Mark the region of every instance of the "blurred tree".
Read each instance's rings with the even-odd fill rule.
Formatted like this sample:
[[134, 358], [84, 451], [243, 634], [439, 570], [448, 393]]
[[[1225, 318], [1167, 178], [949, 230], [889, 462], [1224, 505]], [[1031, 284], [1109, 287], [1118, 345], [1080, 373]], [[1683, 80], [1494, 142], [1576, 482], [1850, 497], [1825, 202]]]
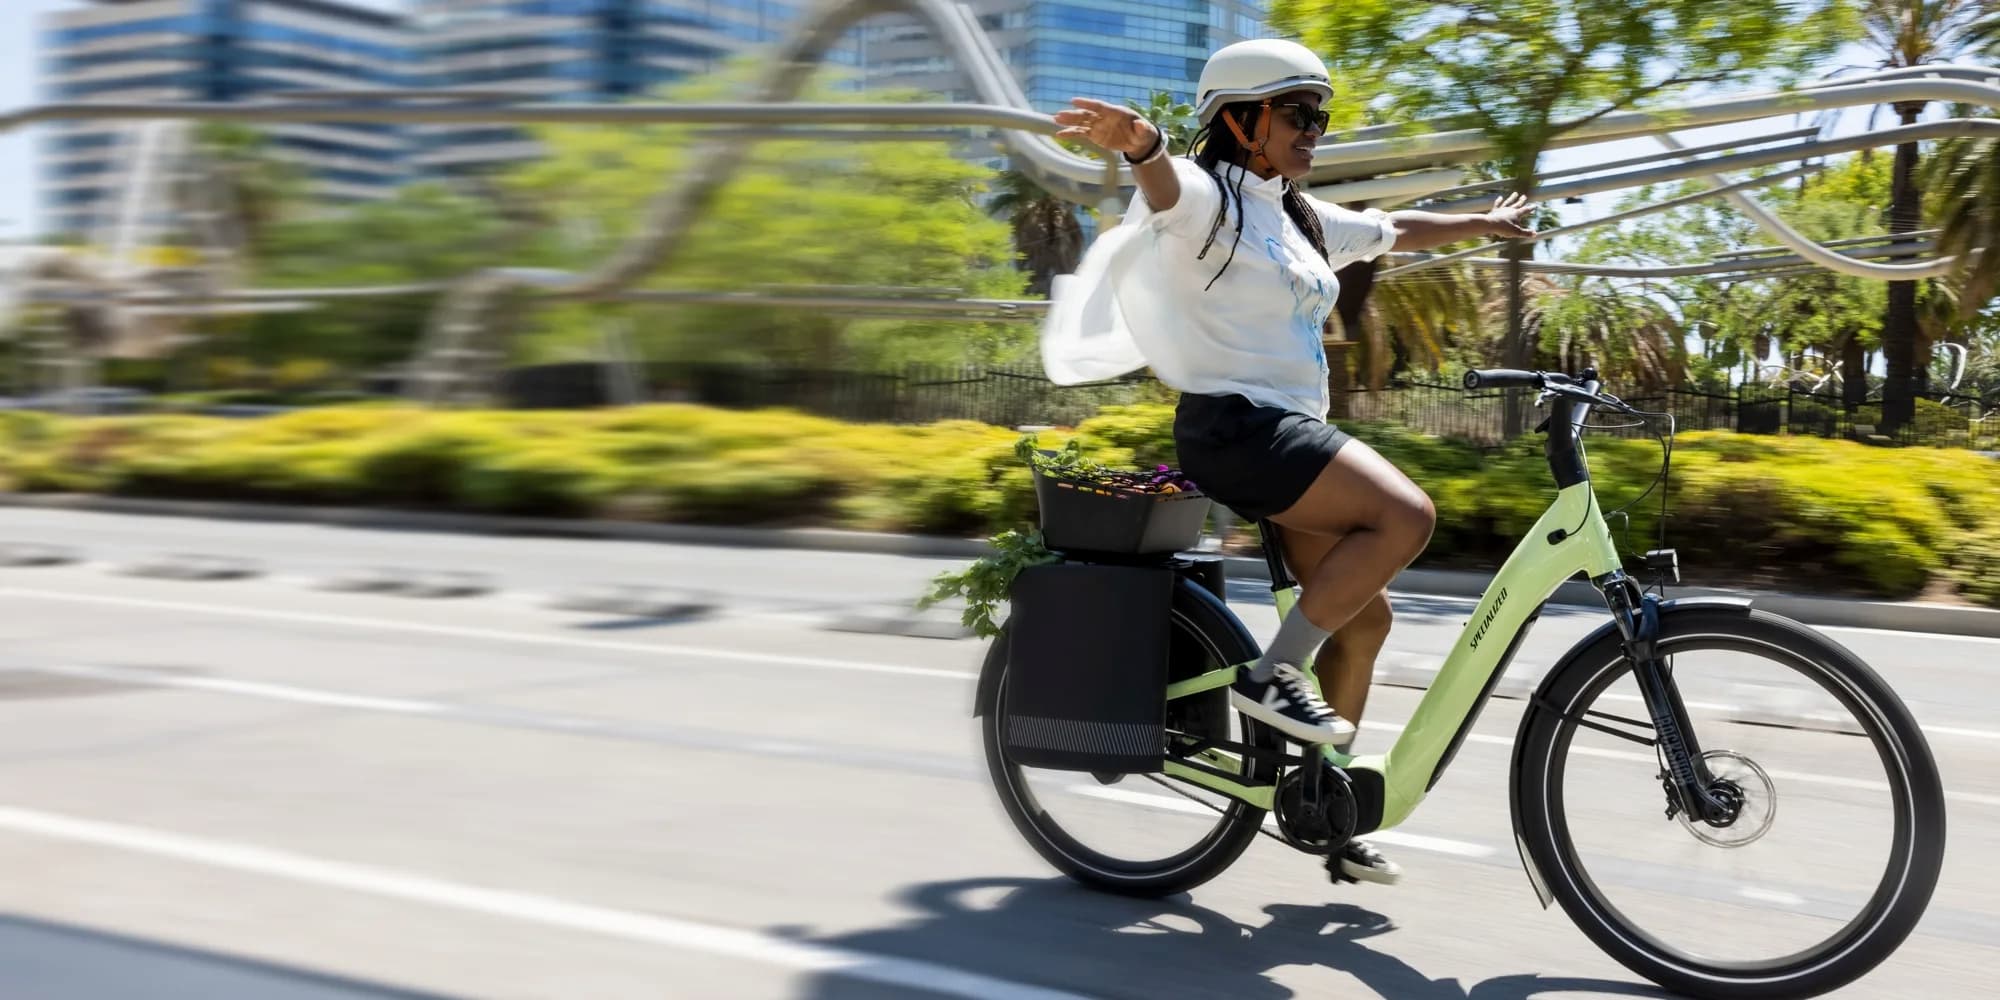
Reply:
[[[1935, 216], [1941, 220], [1940, 252], [1964, 257], [1967, 265], [1953, 280], [1958, 319], [1974, 326], [1984, 323], [1989, 330], [2000, 304], [2000, 139], [1989, 137], [1939, 143], [1923, 176], [1924, 187], [1936, 197]], [[1981, 57], [1988, 63], [2000, 63], [2000, 3], [1987, 3], [1988, 11], [1965, 30], [1963, 46], [1966, 54]], [[1954, 107], [1954, 117], [1971, 117], [1973, 108]]]
[[999, 174], [995, 184], [996, 194], [987, 203], [988, 212], [1008, 220], [1017, 258], [1027, 271], [1027, 294], [1047, 297], [1054, 275], [1074, 272], [1084, 250], [1084, 233], [1078, 217], [1081, 207], [1044, 190], [1025, 174], [1009, 168]]
[[1147, 103], [1128, 101], [1128, 106], [1159, 128], [1166, 136], [1170, 151], [1174, 155], [1186, 154], [1197, 127], [1194, 106], [1180, 101], [1167, 91], [1153, 91]]
[[[1741, 79], [1766, 70], [1795, 74], [1850, 35], [1852, 11], [1846, 4], [1785, 0], [1731, 5], [1707, 0], [1539, 0], [1533, 3], [1502, 3], [1489, 0], [1419, 3], [1402, 0], [1273, 0], [1271, 21], [1278, 30], [1301, 38], [1327, 58], [1340, 94], [1360, 95], [1376, 114], [1389, 120], [1415, 118], [1480, 128], [1492, 138], [1502, 168], [1517, 190], [1531, 192], [1540, 155], [1566, 133], [1596, 118], [1701, 84]], [[1521, 268], [1509, 268], [1509, 326], [1502, 362], [1519, 367], [1532, 354], [1521, 321]], [[1519, 433], [1524, 412], [1509, 410], [1507, 434]]]
[[[403, 187], [393, 198], [311, 216], [292, 217], [268, 226], [258, 240], [258, 283], [265, 287], [350, 287], [442, 282], [488, 265], [507, 263], [506, 220], [487, 202], [431, 183]], [[240, 354], [266, 365], [293, 359], [321, 359], [349, 372], [405, 360], [417, 343], [436, 299], [435, 293], [327, 300], [311, 311], [244, 318], [215, 333], [215, 350]]]
[[[1607, 283], [1622, 290], [1640, 286], [1678, 322], [1677, 343], [1688, 343], [1687, 371], [1696, 375], [1750, 365], [1741, 377], [1759, 377], [1757, 368], [1775, 355], [1788, 378], [1802, 373], [1810, 384], [1842, 385], [1849, 405], [1859, 405], [1868, 391], [1866, 352], [1879, 342], [1885, 286], [1882, 282], [1814, 271], [1770, 278], [1697, 276], [1639, 282], [1624, 280]], [[1567, 256], [1576, 261], [1673, 265], [1697, 262], [1766, 242], [1753, 224], [1721, 201], [1704, 201], [1587, 233]], [[1883, 199], [1890, 182], [1890, 164], [1880, 157], [1846, 156], [1821, 174], [1756, 195], [1762, 202], [1809, 237], [1823, 241], [1880, 233]], [[1638, 189], [1620, 202], [1620, 209], [1705, 189], [1700, 182], [1687, 182], [1665, 191]], [[1567, 303], [1553, 312], [1561, 321], [1593, 319], [1590, 309]], [[1552, 284], [1563, 295], [1585, 286], [1584, 282], [1563, 279]], [[1646, 352], [1640, 344], [1605, 346], [1630, 357]]]
[[[1996, 10], [1990, 0], [1858, 0], [1867, 45], [1874, 51], [1882, 68], [1897, 68], [1952, 61], [1981, 47], [1992, 22], [1980, 23]], [[1882, 334], [1888, 375], [1883, 388], [1883, 428], [1891, 433], [1914, 417], [1915, 394], [1920, 391], [1929, 350], [1920, 316], [1918, 282], [1890, 282]], [[1919, 186], [1919, 143], [1897, 145], [1888, 220], [1890, 232], [1916, 231], [1922, 223], [1922, 195]], [[1971, 195], [1991, 168], [1969, 163], [1946, 177], [1946, 183], [1959, 185], [1962, 197]], [[1895, 103], [1893, 109], [1904, 125], [1915, 124], [1925, 109], [1925, 101]], [[1954, 227], [1953, 240], [1962, 245], [1979, 224], [1977, 218]], [[1996, 264], [1977, 268], [1978, 280], [1991, 281]]]
[[197, 150], [206, 158], [214, 176], [208, 179], [225, 185], [246, 245], [255, 250], [268, 230], [299, 207], [308, 194], [308, 175], [300, 166], [281, 157], [265, 133], [253, 127], [229, 122], [206, 122], [197, 126], [193, 135]]
[[1683, 385], [1687, 372], [1687, 350], [1680, 317], [1640, 286], [1596, 277], [1548, 283], [1551, 287], [1531, 299], [1539, 325], [1536, 339], [1539, 345], [1535, 367], [1574, 372], [1591, 365], [1607, 376], [1607, 383], [1630, 390], [1656, 390]]
[[1481, 283], [1467, 265], [1446, 265], [1376, 283], [1372, 282], [1373, 267], [1342, 269], [1343, 292], [1350, 281], [1369, 281], [1373, 287], [1359, 299], [1361, 306], [1354, 322], [1337, 310], [1334, 318], [1344, 339], [1354, 342], [1353, 365], [1357, 376], [1368, 389], [1382, 389], [1390, 375], [1400, 369], [1422, 369], [1435, 374], [1450, 358], [1452, 345], [1479, 341], [1490, 325], [1485, 305], [1492, 283]]
[[[993, 179], [991, 170], [958, 160], [941, 144], [770, 140], [759, 143], [685, 238], [690, 245], [645, 284], [652, 287], [715, 291], [812, 286], [919, 287], [947, 295], [1008, 299], [1022, 294], [1025, 279], [1013, 266], [1008, 226], [986, 216], [975, 200]], [[543, 331], [527, 345], [539, 357], [573, 357], [595, 346], [604, 321], [613, 315], [634, 317], [642, 353], [657, 358], [803, 363], [817, 366], [898, 364], [906, 361], [983, 362], [1016, 356], [1033, 346], [1033, 325], [956, 321], [861, 321], [828, 311], [741, 307], [649, 307], [568, 305], [538, 311]], [[530, 255], [540, 263], [575, 268], [596, 263], [640, 223], [643, 206], [682, 169], [693, 145], [690, 126], [647, 126], [628, 128], [550, 128], [537, 131], [548, 155], [507, 177], [506, 186], [541, 207], [554, 224]], [[739, 89], [739, 71], [724, 71], [676, 85], [661, 96], [668, 101], [718, 100]], [[800, 96], [801, 101], [853, 101], [858, 96], [819, 85]], [[870, 91], [870, 101], [916, 98]]]

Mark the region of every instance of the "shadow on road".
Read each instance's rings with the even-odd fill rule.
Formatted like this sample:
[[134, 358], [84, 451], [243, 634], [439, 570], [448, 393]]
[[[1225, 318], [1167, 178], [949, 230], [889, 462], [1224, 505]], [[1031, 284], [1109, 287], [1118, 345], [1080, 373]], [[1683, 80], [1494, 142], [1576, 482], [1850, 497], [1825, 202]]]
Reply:
[[[1499, 976], [1466, 987], [1455, 979], [1433, 979], [1403, 959], [1367, 947], [1366, 940], [1395, 932], [1389, 917], [1353, 904], [1270, 905], [1263, 926], [1251, 926], [1190, 902], [1185, 895], [1162, 900], [1140, 900], [1094, 893], [1064, 879], [1006, 878], [930, 883], [910, 889], [900, 900], [923, 914], [894, 927], [810, 939], [815, 943], [876, 955], [920, 960], [953, 968], [1090, 996], [1275, 1000], [1296, 994], [1271, 978], [1272, 971], [1293, 966], [1318, 966], [1350, 974], [1374, 995], [1391, 1000], [1530, 1000], [1576, 996], [1671, 997], [1650, 984], [1523, 973]], [[822, 974], [798, 994], [813, 1000], [851, 1000], [902, 994], [836, 974]]]
[[452, 1000], [444, 995], [422, 992], [82, 927], [11, 915], [0, 915], [0, 995], [44, 1000], [102, 1000], [106, 998], [186, 998], [190, 1000]]

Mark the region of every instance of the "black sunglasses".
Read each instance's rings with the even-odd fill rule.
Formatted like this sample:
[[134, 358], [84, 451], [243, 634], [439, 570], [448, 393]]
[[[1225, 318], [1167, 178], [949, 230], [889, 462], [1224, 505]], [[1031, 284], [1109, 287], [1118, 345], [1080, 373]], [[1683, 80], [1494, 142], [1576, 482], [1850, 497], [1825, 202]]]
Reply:
[[1302, 132], [1315, 129], [1324, 135], [1330, 121], [1330, 113], [1301, 103], [1284, 103], [1269, 105], [1274, 108], [1283, 108], [1290, 109], [1292, 122], [1297, 129]]

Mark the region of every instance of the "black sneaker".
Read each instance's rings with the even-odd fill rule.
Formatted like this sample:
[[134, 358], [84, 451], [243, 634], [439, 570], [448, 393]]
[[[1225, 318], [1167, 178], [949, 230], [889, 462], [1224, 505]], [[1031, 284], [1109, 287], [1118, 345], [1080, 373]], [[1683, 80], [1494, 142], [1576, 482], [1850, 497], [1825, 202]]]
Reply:
[[1276, 664], [1271, 680], [1262, 682], [1252, 679], [1248, 665], [1241, 667], [1231, 689], [1231, 703], [1237, 710], [1280, 731], [1292, 739], [1309, 744], [1344, 744], [1354, 736], [1356, 729], [1352, 724], [1341, 718], [1321, 699], [1308, 677], [1292, 664]]
[[1390, 861], [1366, 841], [1352, 838], [1336, 858], [1329, 858], [1328, 868], [1336, 881], [1365, 881], [1385, 885], [1393, 885], [1400, 881], [1402, 872], [1399, 866]]

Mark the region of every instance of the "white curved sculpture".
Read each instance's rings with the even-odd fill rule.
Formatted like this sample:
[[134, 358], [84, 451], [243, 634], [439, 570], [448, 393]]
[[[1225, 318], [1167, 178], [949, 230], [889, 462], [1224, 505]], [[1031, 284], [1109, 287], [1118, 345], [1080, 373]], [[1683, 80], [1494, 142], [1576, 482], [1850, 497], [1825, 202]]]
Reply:
[[[696, 105], [524, 103], [477, 94], [440, 102], [425, 92], [348, 93], [245, 105], [191, 103], [53, 104], [0, 116], [0, 131], [35, 121], [61, 119], [519, 123], [655, 123], [970, 125], [992, 128], [1017, 168], [1060, 197], [1117, 213], [1130, 193], [1130, 170], [1115, 157], [1080, 157], [1053, 141], [1054, 122], [1034, 110], [968, 7], [950, 0], [828, 0], [802, 15], [795, 33], [777, 48], [749, 103]], [[1952, 119], [1833, 139], [1812, 138], [1771, 148], [1696, 159], [1680, 146], [1672, 131], [1857, 106], [1909, 101], [1952, 101], [2000, 109], [2000, 68], [1940, 64], [1813, 83], [1795, 90], [1696, 102], [1682, 107], [1608, 114], [1560, 136], [1555, 149], [1652, 135], [1668, 148], [1658, 162], [1627, 160], [1605, 166], [1612, 174], [1543, 184], [1537, 196], [1555, 198], [1705, 174], [1718, 188], [1697, 197], [1727, 197], [1803, 262], [1862, 277], [1901, 281], [1944, 273], [1954, 265], [1947, 258], [1897, 264], [1872, 263], [1808, 241], [1741, 194], [1756, 181], [1729, 182], [1720, 171], [1785, 162], [1901, 141], [1996, 133], [2000, 120]], [[492, 319], [490, 304], [512, 289], [571, 299], [611, 298], [673, 258], [685, 233], [763, 134], [724, 130], [708, 133], [688, 161], [694, 166], [650, 202], [633, 238], [587, 273], [494, 268], [456, 282], [434, 313], [425, 351], [445, 368], [482, 365], [477, 341]], [[827, 52], [853, 23], [882, 12], [907, 15], [925, 24], [956, 58], [980, 104], [801, 104], [792, 101]], [[1393, 206], [1440, 194], [1467, 193], [1462, 166], [1492, 155], [1492, 145], [1476, 129], [1427, 132], [1424, 123], [1368, 128], [1322, 142], [1307, 182], [1314, 193], [1330, 200]], [[1573, 273], [1646, 276], [1710, 272], [1677, 268], [1572, 265], [1543, 261], [1531, 266]], [[315, 290], [250, 290], [231, 293], [212, 288], [202, 302], [320, 297]], [[115, 298], [172, 301], [155, 290], [121, 286]], [[1566, 227], [1564, 232], [1614, 222], [1662, 205]], [[340, 290], [342, 295], [407, 294], [409, 287]], [[1431, 258], [1384, 272], [1385, 277], [1443, 262]], [[1740, 145], [1757, 147], [1788, 136], [1770, 136]], [[427, 393], [445, 391], [443, 378], [428, 382]], [[1483, 199], [1466, 199], [1439, 207], [1465, 207]], [[115, 282], [132, 277], [119, 268]]]

